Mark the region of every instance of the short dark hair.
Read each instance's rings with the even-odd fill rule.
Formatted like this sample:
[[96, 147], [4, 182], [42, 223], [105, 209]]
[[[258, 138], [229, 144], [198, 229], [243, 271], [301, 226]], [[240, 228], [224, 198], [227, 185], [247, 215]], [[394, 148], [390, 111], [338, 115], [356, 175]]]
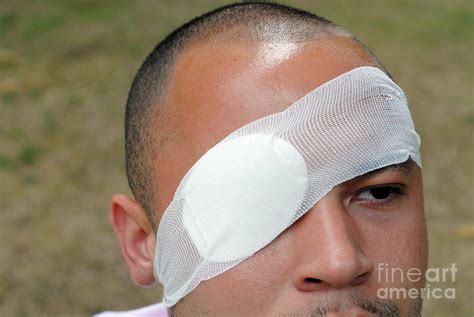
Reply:
[[[280, 4], [265, 2], [246, 2], [227, 5], [195, 18], [175, 30], [163, 39], [151, 52], [138, 70], [130, 89], [126, 106], [125, 121], [125, 139], [126, 169], [129, 185], [136, 199], [142, 206], [156, 229], [155, 208], [156, 203], [155, 196], [159, 190], [154, 181], [154, 167], [153, 163], [166, 136], [161, 133], [163, 126], [160, 116], [160, 107], [163, 103], [170, 75], [176, 60], [180, 53], [195, 43], [208, 40], [249, 40], [255, 42], [263, 41], [276, 42], [287, 41], [292, 43], [312, 41], [326, 36], [348, 36], [365, 48], [353, 35], [341, 27], [326, 19], [314, 14]], [[374, 56], [369, 52], [369, 56], [373, 57], [374, 63], [383, 69]]]

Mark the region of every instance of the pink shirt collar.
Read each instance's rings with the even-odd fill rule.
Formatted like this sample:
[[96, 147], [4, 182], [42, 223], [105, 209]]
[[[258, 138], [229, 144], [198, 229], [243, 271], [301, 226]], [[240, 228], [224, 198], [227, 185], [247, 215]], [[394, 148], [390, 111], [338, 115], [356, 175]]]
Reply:
[[161, 303], [156, 304], [137, 309], [128, 311], [122, 311], [114, 312], [108, 311], [97, 314], [95, 317], [168, 317], [167, 309], [165, 305]]

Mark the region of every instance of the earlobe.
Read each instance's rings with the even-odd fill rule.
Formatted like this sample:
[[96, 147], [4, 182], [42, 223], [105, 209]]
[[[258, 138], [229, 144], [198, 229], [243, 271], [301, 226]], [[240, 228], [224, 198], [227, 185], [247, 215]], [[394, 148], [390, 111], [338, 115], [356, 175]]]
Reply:
[[154, 231], [147, 215], [140, 204], [124, 195], [118, 194], [112, 197], [110, 209], [110, 221], [119, 241], [122, 254], [127, 264], [130, 276], [136, 285], [143, 287], [151, 285], [154, 281], [153, 272], [153, 265], [155, 238]]

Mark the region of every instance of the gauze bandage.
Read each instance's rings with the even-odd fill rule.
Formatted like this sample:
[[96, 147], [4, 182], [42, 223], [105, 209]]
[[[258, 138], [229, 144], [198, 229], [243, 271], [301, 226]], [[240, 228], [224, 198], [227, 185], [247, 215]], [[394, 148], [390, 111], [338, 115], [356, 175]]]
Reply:
[[209, 279], [230, 269], [266, 246], [312, 207], [335, 186], [339, 184], [376, 169], [404, 162], [410, 157], [421, 167], [419, 150], [420, 140], [415, 130], [403, 91], [381, 70], [371, 67], [361, 67], [343, 74], [312, 91], [282, 112], [276, 113], [254, 121], [233, 132], [204, 154], [190, 169], [181, 181], [171, 203], [165, 211], [158, 228], [155, 264], [155, 275], [164, 287], [163, 300], [167, 306], [172, 306], [196, 287], [201, 281]]

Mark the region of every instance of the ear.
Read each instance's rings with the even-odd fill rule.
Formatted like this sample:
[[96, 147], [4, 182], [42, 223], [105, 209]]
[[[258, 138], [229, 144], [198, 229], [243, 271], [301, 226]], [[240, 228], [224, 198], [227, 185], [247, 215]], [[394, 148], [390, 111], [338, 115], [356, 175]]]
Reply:
[[124, 195], [118, 194], [112, 197], [110, 209], [110, 221], [119, 241], [122, 254], [128, 267], [129, 273], [133, 282], [139, 286], [144, 287], [151, 285], [154, 281], [153, 270], [153, 263], [156, 241], [154, 231], [146, 213], [140, 204]]

